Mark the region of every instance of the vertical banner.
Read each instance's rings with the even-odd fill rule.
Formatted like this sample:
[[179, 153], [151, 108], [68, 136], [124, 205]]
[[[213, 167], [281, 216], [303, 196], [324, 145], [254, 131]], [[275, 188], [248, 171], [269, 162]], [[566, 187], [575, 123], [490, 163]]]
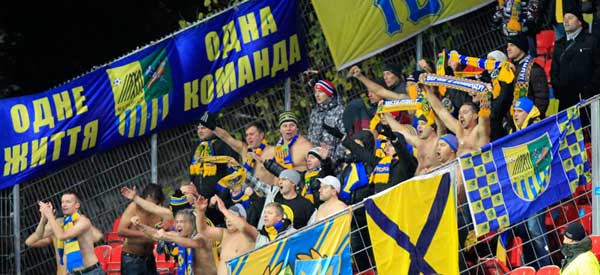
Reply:
[[365, 201], [368, 228], [378, 273], [382, 275], [409, 274], [459, 274], [458, 257], [458, 229], [453, 187], [449, 170], [442, 174], [421, 176], [413, 178], [383, 192], [375, 195]]
[[129, 142], [137, 138], [193, 121], [205, 111], [216, 112], [247, 96], [273, 85], [304, 70], [308, 64], [306, 51], [300, 33], [300, 24], [296, 0], [268, 0], [264, 1], [250, 1], [225, 11], [203, 22], [197, 24], [60, 86], [44, 92], [27, 96], [0, 100], [0, 125], [4, 128], [0, 133], [0, 190], [58, 169], [85, 157]]
[[255, 251], [231, 260], [227, 262], [229, 274], [235, 275], [276, 274], [331, 274], [352, 275], [350, 248], [350, 230], [351, 214], [349, 210], [344, 213], [337, 217], [308, 230], [275, 241]]
[[362, 1], [334, 0], [311, 0], [316, 12], [336, 67], [340, 70], [392, 47], [402, 42], [434, 25], [445, 22], [479, 8], [494, 1], [490, 0], [464, 0], [460, 1], [448, 0], [384, 0]]
[[510, 135], [497, 140], [475, 151], [460, 157], [465, 189], [474, 223], [476, 235], [480, 236], [492, 231], [499, 231], [533, 215], [539, 211], [572, 194], [578, 185], [585, 184], [591, 180], [591, 172], [584, 146], [584, 138], [579, 115], [579, 106], [574, 106], [558, 114], [531, 125]]

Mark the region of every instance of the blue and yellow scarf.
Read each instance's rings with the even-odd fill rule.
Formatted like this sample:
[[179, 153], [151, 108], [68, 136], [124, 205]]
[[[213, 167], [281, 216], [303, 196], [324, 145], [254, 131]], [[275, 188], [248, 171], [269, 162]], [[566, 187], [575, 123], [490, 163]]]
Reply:
[[216, 175], [217, 170], [217, 166], [212, 163], [207, 163], [199, 160], [205, 157], [212, 156], [214, 153], [213, 147], [214, 139], [207, 141], [201, 141], [197, 147], [195, 151], [194, 155], [191, 161], [189, 169], [190, 169], [190, 175], [212, 176]]
[[307, 199], [312, 203], [314, 203], [314, 196], [313, 191], [310, 187], [313, 178], [314, 178], [320, 173], [321, 169], [322, 168], [318, 168], [310, 171], [306, 171], [305, 175], [304, 176], [304, 185], [301, 191], [301, 196], [302, 196]]
[[249, 173], [253, 174], [254, 172], [255, 164], [256, 162], [252, 156], [252, 153], [257, 154], [255, 155], [261, 156], [264, 150], [267, 145], [266, 140], [263, 139], [261, 143], [258, 148], [248, 148], [244, 163], [244, 167]]
[[280, 233], [285, 230], [290, 226], [291, 222], [287, 219], [283, 219], [272, 226], [264, 226], [264, 228], [259, 232], [263, 235], [267, 236], [271, 242], [272, 241], [275, 240]]
[[345, 201], [351, 200], [351, 192], [365, 186], [369, 184], [369, 179], [364, 166], [363, 162], [350, 163], [350, 170], [343, 182], [340, 194], [340, 198]]
[[278, 142], [276, 147], [275, 148], [275, 159], [278, 164], [287, 169], [292, 169], [293, 167], [293, 160], [291, 152], [291, 148], [299, 137], [299, 134], [296, 134], [287, 145], [284, 145], [284, 141], [282, 137]]
[[191, 248], [187, 248], [180, 245], [177, 245], [178, 255], [178, 261], [177, 274], [192, 275], [193, 273], [193, 249]]
[[[67, 240], [61, 241], [60, 239], [57, 243], [57, 248], [59, 256], [59, 264], [64, 266], [63, 257], [65, 254], [67, 259], [66, 267], [69, 272], [73, 270], [84, 266], [82, 254], [80, 248], [77, 238], [78, 237], [74, 237]], [[73, 227], [75, 222], [80, 218], [80, 214], [76, 211], [74, 214], [66, 216], [63, 221], [63, 230], [67, 230]]]
[[387, 184], [389, 181], [391, 166], [391, 162], [393, 161], [393, 157], [389, 156], [385, 156], [385, 157], [381, 159], [374, 169], [370, 176], [369, 181], [370, 184]]
[[238, 203], [242, 205], [246, 210], [249, 208], [250, 204], [250, 196], [244, 193], [244, 190], [241, 190], [238, 195], [233, 195], [232, 193], [231, 199], [234, 204]]

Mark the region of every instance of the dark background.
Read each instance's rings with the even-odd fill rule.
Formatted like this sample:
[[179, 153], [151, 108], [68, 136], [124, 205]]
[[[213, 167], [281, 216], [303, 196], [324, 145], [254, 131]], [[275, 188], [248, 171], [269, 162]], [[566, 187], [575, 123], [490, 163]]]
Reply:
[[208, 8], [204, 6], [204, 0], [123, 0], [83, 1], [67, 0], [45, 1], [24, 1], [4, 1], [0, 6], [0, 98], [11, 97], [41, 92], [52, 88], [90, 71], [93, 67], [108, 63], [142, 46], [159, 39], [179, 29], [179, 20], [194, 21], [198, 18], [198, 13], [206, 13], [213, 9], [225, 7], [228, 1], [219, 1]]

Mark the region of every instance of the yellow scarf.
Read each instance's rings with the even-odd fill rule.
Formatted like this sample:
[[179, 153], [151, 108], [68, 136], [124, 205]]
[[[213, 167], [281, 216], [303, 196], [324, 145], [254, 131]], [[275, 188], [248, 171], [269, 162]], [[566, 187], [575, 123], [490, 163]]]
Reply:
[[370, 184], [388, 184], [390, 175], [391, 165], [393, 158], [392, 156], [385, 156], [385, 157], [381, 159], [379, 163], [376, 166], [370, 176], [369, 181]]
[[286, 146], [284, 143], [283, 138], [280, 140], [275, 148], [275, 159], [277, 163], [286, 169], [292, 169], [293, 167], [293, 159], [290, 151], [292, 147], [298, 138], [300, 134], [296, 134]]
[[217, 166], [211, 163], [208, 163], [201, 161], [205, 158], [213, 155], [214, 153], [212, 149], [213, 141], [202, 141], [197, 147], [189, 168], [190, 170], [190, 175], [211, 176], [216, 175], [217, 170]]
[[263, 139], [261, 143], [258, 148], [247, 148], [247, 151], [246, 156], [244, 160], [244, 167], [248, 172], [253, 173], [254, 171], [255, 165], [255, 161], [252, 155], [252, 153], [257, 154], [255, 155], [260, 156], [262, 155], [263, 151], [267, 145], [267, 141]]
[[319, 174], [320, 170], [319, 168], [318, 170], [308, 171], [305, 174], [305, 183], [302, 189], [301, 194], [304, 198], [308, 199], [311, 203], [314, 203], [314, 196], [313, 192], [310, 188], [310, 186], [312, 179], [316, 177]]
[[[63, 259], [63, 255], [66, 255], [66, 259], [67, 261], [66, 266], [68, 271], [71, 271], [77, 268], [84, 266], [83, 259], [77, 237], [74, 237], [64, 241], [58, 240], [57, 243], [57, 248], [59, 256], [59, 264], [64, 265]], [[74, 214], [66, 216], [63, 221], [63, 230], [67, 230], [73, 227], [75, 222], [80, 218], [80, 214], [76, 211]]]

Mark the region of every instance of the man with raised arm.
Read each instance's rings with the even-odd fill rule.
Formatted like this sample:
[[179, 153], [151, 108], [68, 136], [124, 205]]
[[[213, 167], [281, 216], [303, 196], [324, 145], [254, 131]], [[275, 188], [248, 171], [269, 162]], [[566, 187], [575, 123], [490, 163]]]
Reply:
[[175, 232], [166, 232], [162, 229], [158, 230], [154, 228], [141, 223], [139, 217], [132, 217], [131, 222], [145, 234], [152, 239], [165, 241], [174, 255], [173, 256], [178, 257], [178, 265], [177, 274], [190, 275], [196, 274], [211, 275], [217, 275], [217, 270], [210, 240], [201, 234], [196, 234], [195, 225], [195, 218], [192, 209], [184, 209], [177, 212], [175, 219]]
[[[466, 102], [460, 107], [459, 112], [458, 119], [454, 118], [444, 107], [438, 97], [435, 95], [432, 87], [425, 86], [427, 93], [427, 99], [436, 114], [449, 131], [454, 132], [459, 142], [457, 154], [459, 156], [477, 149], [490, 142], [490, 122], [489, 105], [483, 105], [481, 111], [474, 103]], [[474, 100], [479, 95], [475, 95]]]
[[39, 202], [40, 211], [47, 221], [50, 226], [49, 236], [53, 237], [57, 239], [57, 245], [59, 264], [66, 264], [66, 271], [71, 274], [84, 274], [99, 275], [104, 274], [99, 264], [94, 251], [94, 236], [92, 223], [87, 217], [79, 212], [81, 205], [80, 196], [72, 191], [63, 194], [61, 198], [61, 207], [64, 217], [61, 223], [56, 219], [53, 206], [51, 202]]
[[323, 178], [317, 178], [316, 181], [320, 182], [319, 195], [319, 199], [323, 201], [323, 202], [312, 216], [308, 224], [313, 224], [326, 218], [348, 207], [344, 202], [339, 200], [338, 195], [340, 191], [341, 185], [339, 180], [333, 176], [329, 175]]
[[265, 127], [259, 122], [254, 122], [245, 127], [245, 142], [236, 139], [225, 130], [219, 127], [216, 127], [213, 133], [241, 156], [246, 170], [262, 181], [269, 184], [276, 184], [276, 177], [265, 169], [263, 163], [255, 160], [253, 154], [257, 155], [265, 159], [270, 159], [274, 157], [274, 147], [268, 144], [265, 139]]
[[158, 184], [150, 184], [145, 187], [140, 196], [137, 195], [137, 191], [133, 188], [123, 187], [120, 191], [124, 197], [132, 201], [127, 207], [123, 213], [118, 228], [118, 234], [125, 238], [122, 250], [121, 272], [123, 275], [134, 274], [157, 274], [155, 259], [153, 254], [154, 244], [154, 240], [148, 237], [131, 223], [131, 218], [135, 216], [139, 218], [139, 223], [153, 227], [160, 226], [164, 228], [168, 227], [173, 219], [172, 212], [168, 209], [160, 206], [166, 197]]
[[227, 209], [221, 199], [217, 196], [211, 197], [211, 204], [216, 204], [217, 208], [224, 215], [227, 228], [208, 226], [204, 221], [205, 213], [209, 201], [200, 195], [196, 201], [196, 224], [199, 233], [214, 241], [221, 242], [221, 251], [219, 263], [217, 270], [219, 275], [224, 275], [228, 274], [226, 262], [254, 248], [256, 236], [259, 234], [256, 229], [245, 221], [245, 212], [243, 206], [236, 204]]
[[[299, 171], [304, 171], [307, 169], [306, 162], [306, 154], [313, 146], [310, 141], [299, 133], [298, 120], [296, 116], [293, 112], [284, 112], [279, 115], [279, 126], [281, 137], [274, 149], [274, 157], [273, 161], [277, 162], [281, 166], [287, 169], [293, 169]], [[266, 162], [265, 165], [269, 165]]]
[[415, 148], [417, 149], [417, 158], [418, 164], [415, 175], [420, 175], [431, 169], [440, 165], [435, 153], [435, 151], [430, 148], [434, 148], [437, 142], [438, 136], [436, 131], [437, 127], [435, 122], [423, 115], [418, 116], [418, 123], [416, 136], [412, 130], [414, 129], [409, 125], [404, 125], [399, 123], [395, 120], [390, 118], [391, 114], [385, 113], [387, 123], [394, 132], [398, 132], [403, 135], [406, 141]]

